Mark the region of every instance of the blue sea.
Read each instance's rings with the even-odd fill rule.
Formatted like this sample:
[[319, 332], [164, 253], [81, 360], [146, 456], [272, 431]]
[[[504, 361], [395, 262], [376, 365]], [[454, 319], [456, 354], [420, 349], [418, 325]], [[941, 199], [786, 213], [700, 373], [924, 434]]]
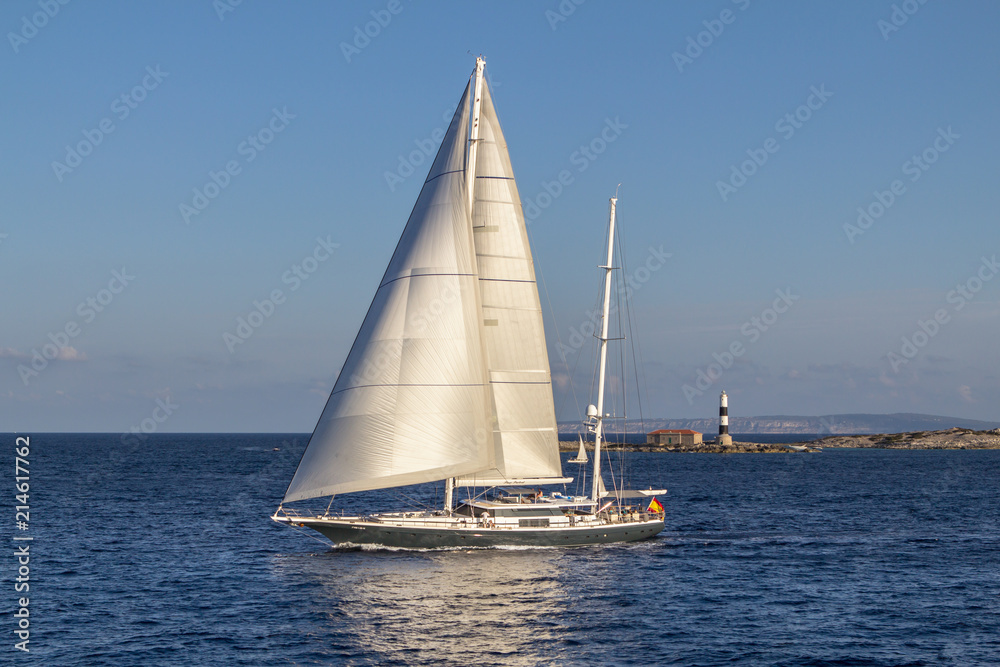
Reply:
[[[827, 450], [821, 453], [739, 455], [626, 453], [632, 486], [665, 485], [666, 531], [649, 542], [591, 548], [415, 551], [338, 548], [270, 521], [306, 442], [306, 435], [152, 435], [144, 443], [114, 435], [31, 434], [30, 528], [14, 530], [14, 435], [8, 435], [3, 477], [8, 509], [4, 525], [2, 665], [609, 665], [1000, 665], [1000, 451]], [[30, 654], [14, 649], [17, 600], [13, 533], [30, 536]], [[339, 497], [334, 508], [384, 509], [437, 502], [440, 484], [395, 491]]]

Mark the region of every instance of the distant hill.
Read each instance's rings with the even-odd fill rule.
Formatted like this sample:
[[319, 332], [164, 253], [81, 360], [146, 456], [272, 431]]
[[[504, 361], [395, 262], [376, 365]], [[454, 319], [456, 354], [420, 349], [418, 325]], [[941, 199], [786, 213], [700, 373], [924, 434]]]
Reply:
[[[953, 427], [984, 430], [1000, 427], [1000, 423], [950, 417], [909, 413], [889, 414], [848, 414], [817, 416], [777, 416], [729, 417], [729, 433], [790, 434], [864, 434], [895, 433], [930, 430], [941, 430]], [[621, 429], [621, 422], [612, 422], [605, 426], [609, 432], [646, 432], [658, 429], [691, 429], [710, 435], [718, 434], [718, 417], [706, 419], [676, 419], [656, 418], [644, 420], [641, 424], [636, 420], [629, 420], [627, 429]], [[561, 433], [574, 433], [583, 431], [582, 425], [577, 422], [559, 422], [558, 427]]]

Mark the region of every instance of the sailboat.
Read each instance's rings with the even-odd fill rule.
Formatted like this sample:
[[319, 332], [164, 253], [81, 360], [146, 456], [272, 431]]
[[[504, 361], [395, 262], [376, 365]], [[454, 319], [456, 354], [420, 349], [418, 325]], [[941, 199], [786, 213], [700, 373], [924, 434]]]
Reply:
[[582, 436], [578, 436], [579, 440], [579, 449], [576, 457], [568, 460], [568, 462], [572, 463], [585, 464], [588, 462], [585, 446]]
[[[607, 491], [600, 476], [600, 456], [615, 203], [612, 199], [601, 347], [601, 381], [597, 405], [587, 408], [595, 443], [591, 495], [572, 496], [543, 488], [574, 481], [562, 473], [549, 366], [534, 268], [521, 205], [505, 141], [484, 74], [485, 60], [479, 58], [368, 312], [273, 520], [293, 527], [312, 529], [336, 544], [374, 544], [402, 548], [489, 547], [513, 545], [573, 546], [640, 540], [656, 536], [664, 527], [663, 511], [625, 505], [624, 497], [652, 497], [664, 490]], [[444, 480], [443, 508], [347, 515], [330, 512], [336, 495]], [[330, 496], [326, 511], [293, 509], [286, 503]], [[460, 488], [485, 490], [455, 501]]]

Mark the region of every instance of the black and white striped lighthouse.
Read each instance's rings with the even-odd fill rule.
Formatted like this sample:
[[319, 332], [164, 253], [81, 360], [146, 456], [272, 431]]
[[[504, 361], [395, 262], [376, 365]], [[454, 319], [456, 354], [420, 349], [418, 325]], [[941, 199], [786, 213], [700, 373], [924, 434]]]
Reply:
[[718, 444], [729, 445], [732, 441], [728, 428], [728, 398], [726, 392], [722, 391], [720, 398], [719, 419], [719, 429]]

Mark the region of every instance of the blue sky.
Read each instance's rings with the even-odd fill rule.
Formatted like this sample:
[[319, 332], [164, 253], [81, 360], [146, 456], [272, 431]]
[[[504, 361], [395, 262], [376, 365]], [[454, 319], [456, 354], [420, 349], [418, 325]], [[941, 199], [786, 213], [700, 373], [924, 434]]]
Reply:
[[[560, 420], [576, 420], [587, 401], [594, 348], [570, 344], [596, 300], [608, 199], [622, 183], [619, 204], [647, 393], [646, 416], [711, 417], [725, 388], [732, 415], [918, 412], [1000, 420], [1000, 296], [997, 168], [1000, 4], [985, 2], [766, 3], [750, 0], [691, 3], [350, 3], [59, 3], [5, 2], [0, 8], [3, 131], [0, 135], [0, 431], [128, 431], [146, 421], [160, 431], [310, 431], [315, 424], [430, 165], [399, 166], [443, 129], [475, 63], [470, 53], [483, 53], [523, 200], [541, 204], [530, 226], [535, 260], [548, 292], [542, 294]], [[283, 301], [238, 345], [224, 337], [277, 289]], [[571, 181], [551, 200], [544, 188], [566, 170]]]

